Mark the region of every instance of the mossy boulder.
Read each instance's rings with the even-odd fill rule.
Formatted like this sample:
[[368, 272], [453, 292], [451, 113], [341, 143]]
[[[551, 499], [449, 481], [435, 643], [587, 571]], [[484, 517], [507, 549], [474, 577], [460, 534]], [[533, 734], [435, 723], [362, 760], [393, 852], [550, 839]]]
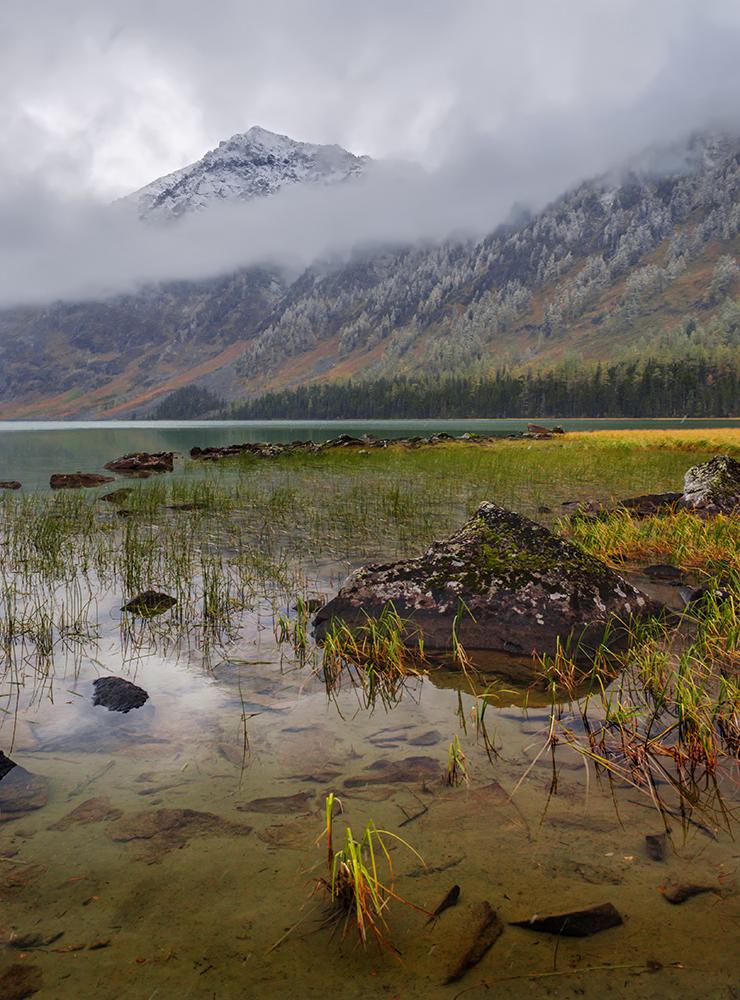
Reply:
[[685, 473], [683, 495], [681, 499], [681, 506], [700, 512], [730, 514], [740, 508], [740, 462], [726, 455], [719, 455], [706, 462], [694, 466]]
[[365, 567], [350, 576], [335, 598], [318, 611], [314, 619], [317, 638], [321, 641], [331, 620], [340, 619], [352, 627], [379, 615], [388, 604], [422, 633], [427, 650], [448, 651], [452, 646], [453, 624], [458, 637], [467, 650], [499, 651], [521, 656], [537, 653], [555, 654], [558, 641], [580, 659], [587, 659], [603, 638], [608, 624], [610, 643], [624, 642], [625, 623], [659, 611], [660, 607], [608, 567], [573, 544], [552, 534], [547, 528], [491, 502], [483, 503], [466, 524], [449, 538], [434, 543], [421, 558]]

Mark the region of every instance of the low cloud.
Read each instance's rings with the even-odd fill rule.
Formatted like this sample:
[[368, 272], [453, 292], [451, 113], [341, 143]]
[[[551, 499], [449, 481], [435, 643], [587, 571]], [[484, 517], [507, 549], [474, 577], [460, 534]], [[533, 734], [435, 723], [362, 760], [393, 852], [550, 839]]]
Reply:
[[[299, 269], [317, 258], [348, 254], [358, 246], [483, 234], [508, 218], [515, 203], [535, 210], [580, 180], [609, 170], [650, 146], [679, 140], [697, 129], [716, 128], [740, 131], [740, 12], [733, 0], [659, 0], [649, 5], [632, 0], [503, 3], [389, 2], [370, 9], [318, 0], [307, 19], [305, 5], [282, 0], [273, 11], [252, 3], [225, 2], [223, 16], [215, 19], [193, 0], [159, 2], [70, 0], [75, 18], [8, 0], [0, 17], [0, 125], [6, 138], [0, 157], [0, 307], [109, 296], [162, 281], [206, 278], [265, 261]], [[125, 205], [109, 204], [112, 196], [192, 159], [210, 145], [255, 123], [313, 141], [336, 142], [382, 158], [362, 181], [327, 188], [286, 190], [270, 199], [215, 207], [167, 226], [143, 225]], [[246, 38], [251, 58], [240, 57]]]

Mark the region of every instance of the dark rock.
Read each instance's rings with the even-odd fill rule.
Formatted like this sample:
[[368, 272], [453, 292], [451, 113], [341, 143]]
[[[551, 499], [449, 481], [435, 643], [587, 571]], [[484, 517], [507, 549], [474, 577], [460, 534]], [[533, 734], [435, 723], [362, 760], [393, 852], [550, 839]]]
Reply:
[[621, 509], [629, 511], [632, 516], [640, 518], [651, 516], [675, 507], [681, 499], [681, 493], [668, 492], [657, 494], [649, 494], [623, 499], [617, 504], [616, 508], [605, 508], [602, 513], [610, 513], [614, 509]]
[[410, 738], [407, 743], [411, 746], [416, 746], [423, 747], [437, 745], [443, 738], [442, 734], [437, 730], [429, 730]]
[[254, 812], [276, 814], [303, 813], [310, 811], [313, 807], [315, 802], [315, 794], [307, 792], [300, 792], [292, 795], [267, 797], [254, 799], [246, 803], [236, 806], [237, 810], [244, 812]]
[[117, 506], [124, 504], [133, 491], [133, 487], [123, 487], [108, 493], [104, 494], [97, 498], [100, 500]]
[[125, 815], [107, 828], [107, 835], [116, 842], [146, 841], [141, 858], [152, 863], [161, 860], [162, 856], [172, 850], [183, 847], [193, 836], [242, 836], [251, 833], [252, 826], [232, 822], [212, 813], [186, 809], [174, 809], [162, 808]]
[[12, 480], [6, 481], [0, 481], [0, 489], [13, 490], [20, 490], [22, 485], [20, 481]]
[[121, 810], [112, 807], [106, 795], [85, 800], [59, 820], [48, 827], [49, 830], [58, 831], [63, 831], [74, 825], [87, 824], [118, 819], [122, 814]]
[[684, 478], [684, 490], [682, 498], [682, 505], [690, 509], [710, 513], [733, 513], [740, 505], [740, 463], [726, 455], [719, 455], [706, 462], [694, 466], [687, 471]]
[[439, 762], [429, 757], [416, 756], [394, 761], [383, 759], [375, 761], [366, 771], [358, 775], [347, 778], [344, 782], [344, 788], [349, 789], [366, 787], [375, 785], [405, 783], [441, 778], [442, 772]]
[[622, 917], [611, 902], [586, 909], [542, 917], [535, 915], [528, 919], [509, 922], [512, 926], [569, 937], [587, 937], [613, 927], [623, 925]]
[[[410, 632], [422, 631], [427, 650], [449, 650], [455, 618], [459, 640], [467, 650], [493, 650], [527, 656], [533, 652], [554, 654], [558, 643], [582, 660], [603, 639], [606, 624], [657, 612], [660, 607], [598, 560], [529, 519], [491, 503], [483, 503], [472, 519], [450, 538], [434, 543], [421, 558], [384, 565], [372, 565], [358, 570], [315, 616], [316, 637], [321, 640], [331, 619], [341, 619], [351, 627], [365, 622], [368, 616], [377, 617], [391, 604], [402, 619], [410, 622]], [[612, 627], [610, 643], [624, 642], [624, 630]], [[463, 602], [469, 613], [459, 614]]]
[[[315, 598], [309, 598], [303, 601], [303, 607], [310, 613], [314, 613], [326, 604], [326, 598], [322, 597], [317, 597]], [[299, 610], [299, 604], [293, 605], [293, 610]]]
[[85, 473], [79, 472], [64, 474], [52, 474], [50, 478], [50, 485], [51, 489], [67, 489], [90, 488], [109, 483], [114, 481], [114, 477], [102, 475], [94, 473]]
[[16, 819], [45, 806], [48, 801], [49, 782], [45, 777], [33, 774], [13, 761], [0, 750], [0, 823]]
[[39, 967], [23, 963], [9, 965], [0, 975], [0, 1000], [25, 1000], [41, 990], [43, 983], [42, 971]]
[[101, 706], [111, 711], [119, 712], [124, 714], [145, 704], [149, 697], [145, 690], [120, 677], [106, 677], [96, 679], [93, 683], [94, 690], [93, 705]]
[[667, 837], [665, 833], [654, 835], [645, 835], [645, 841], [646, 851], [650, 859], [657, 862], [665, 860], [667, 848]]
[[678, 567], [668, 564], [654, 564], [643, 568], [642, 573], [654, 579], [679, 584], [683, 582], [685, 578], [684, 572]]
[[696, 588], [682, 588], [680, 592], [684, 598], [686, 605], [699, 604], [705, 601], [710, 600], [720, 605], [725, 603], [736, 596], [735, 591], [728, 585], [709, 583], [700, 586]]
[[123, 606], [121, 610], [141, 617], [148, 618], [154, 617], [167, 611], [177, 603], [176, 599], [165, 593], [148, 590], [136, 596]]
[[552, 511], [553, 510], [549, 507], [545, 505], [540, 505], [538, 508], [538, 513], [547, 514], [551, 513]]
[[661, 889], [664, 898], [673, 905], [680, 905], [692, 897], [710, 892], [718, 893], [720, 891], [717, 886], [709, 885], [687, 884], [672, 884]]
[[122, 474], [153, 474], [173, 471], [174, 463], [174, 453], [170, 452], [152, 453], [141, 452], [137, 453], [131, 453], [106, 463], [104, 467], [111, 471]]
[[472, 968], [478, 964], [496, 941], [503, 931], [503, 927], [495, 912], [488, 901], [484, 901], [471, 907], [470, 912], [471, 922], [470, 929], [465, 931], [465, 943], [463, 952], [452, 964], [450, 970], [444, 980], [444, 984], [451, 984], [458, 981]]
[[3, 751], [0, 751], [0, 780], [2, 780], [11, 770], [17, 766], [10, 758], [5, 755]]

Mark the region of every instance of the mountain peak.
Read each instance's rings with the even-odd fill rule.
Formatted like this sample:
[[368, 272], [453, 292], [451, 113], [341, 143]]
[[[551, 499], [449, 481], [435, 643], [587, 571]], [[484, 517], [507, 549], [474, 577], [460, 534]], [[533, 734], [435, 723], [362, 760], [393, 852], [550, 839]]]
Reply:
[[340, 182], [363, 173], [370, 161], [367, 156], [357, 156], [337, 145], [324, 145], [301, 142], [256, 125], [223, 141], [198, 161], [156, 180], [130, 195], [123, 200], [134, 204], [141, 219], [166, 220], [205, 209], [221, 201], [240, 202], [271, 195], [283, 188], [298, 185], [325, 185]]

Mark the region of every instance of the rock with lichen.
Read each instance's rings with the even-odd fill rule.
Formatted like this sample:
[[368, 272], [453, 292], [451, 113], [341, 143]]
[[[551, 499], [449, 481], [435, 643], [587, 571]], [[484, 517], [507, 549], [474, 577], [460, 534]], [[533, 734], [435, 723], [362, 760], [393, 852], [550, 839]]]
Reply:
[[681, 506], [701, 512], [712, 513], [732, 513], [740, 507], [740, 462], [726, 455], [719, 455], [706, 462], [694, 466], [685, 473], [683, 495], [681, 499]]
[[611, 645], [624, 642], [627, 622], [659, 611], [659, 606], [608, 567], [573, 544], [552, 534], [547, 528], [491, 502], [483, 503], [466, 524], [449, 538], [433, 543], [422, 557], [383, 565], [370, 565], [359, 570], [348, 579], [335, 598], [318, 611], [313, 621], [320, 641], [334, 618], [356, 627], [391, 605], [400, 617], [423, 634], [425, 649], [444, 652], [452, 647], [453, 629], [467, 651], [497, 651], [521, 656], [555, 653], [559, 643], [578, 659], [585, 660], [604, 639]]

